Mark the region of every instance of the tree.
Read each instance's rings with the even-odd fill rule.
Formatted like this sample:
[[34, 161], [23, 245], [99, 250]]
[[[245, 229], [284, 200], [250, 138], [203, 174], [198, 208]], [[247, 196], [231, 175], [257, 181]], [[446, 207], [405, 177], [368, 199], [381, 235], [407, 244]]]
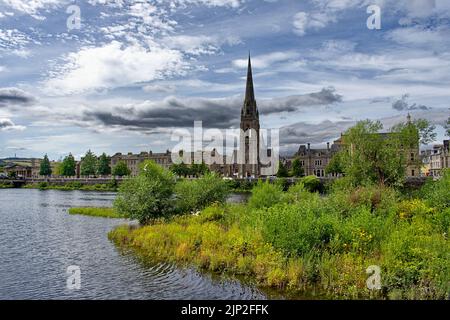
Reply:
[[95, 175], [97, 171], [97, 158], [94, 153], [91, 152], [91, 150], [88, 150], [86, 154], [83, 158], [81, 162], [80, 173], [83, 176], [88, 176]]
[[170, 169], [174, 174], [180, 177], [185, 177], [191, 174], [191, 169], [183, 162], [179, 164], [173, 164]]
[[293, 161], [292, 166], [292, 175], [295, 177], [300, 177], [304, 175], [304, 170], [299, 159], [297, 158]]
[[110, 175], [111, 173], [110, 160], [108, 156], [104, 153], [99, 157], [98, 161], [98, 165], [97, 172], [99, 175]]
[[277, 173], [277, 177], [281, 177], [280, 178], [284, 177], [288, 177], [289, 175], [289, 173], [287, 169], [283, 163], [283, 162], [280, 161], [279, 164], [279, 168]]
[[44, 176], [50, 176], [52, 173], [52, 171], [49, 159], [47, 155], [48, 154], [46, 154], [40, 164], [40, 166], [39, 175]]
[[76, 174], [76, 163], [74, 158], [72, 154], [68, 154], [70, 155], [66, 156], [60, 166], [60, 175], [65, 176], [75, 176]]
[[380, 134], [379, 132], [383, 127], [380, 121], [365, 120], [360, 122], [356, 125], [348, 130], [343, 136], [343, 149], [340, 154], [343, 172], [355, 186], [367, 183], [377, 183], [381, 185], [401, 185], [405, 177], [406, 168], [409, 163], [408, 150], [418, 150], [420, 130], [414, 123], [402, 124], [393, 127], [391, 133]]
[[142, 224], [146, 224], [158, 218], [170, 215], [174, 213], [173, 202], [173, 194], [175, 183], [175, 179], [172, 173], [152, 161], [144, 161], [140, 167], [140, 172], [138, 176], [126, 180], [120, 185], [118, 193], [114, 203], [114, 207], [118, 213], [123, 215], [128, 218], [132, 219], [136, 219]]
[[436, 126], [431, 124], [428, 120], [424, 119], [417, 119], [411, 122], [400, 123], [394, 126], [391, 131], [396, 132], [403, 132], [410, 131], [410, 133], [415, 135], [418, 131], [419, 139], [420, 143], [425, 145], [431, 143], [436, 140], [437, 135], [435, 132]]
[[332, 174], [339, 175], [344, 173], [344, 167], [343, 163], [342, 154], [343, 153], [339, 152], [332, 157], [325, 170], [326, 174]]
[[112, 175], [115, 176], [123, 177], [124, 176], [128, 176], [131, 174], [131, 170], [127, 167], [127, 164], [123, 161], [119, 161], [114, 167], [112, 170]]

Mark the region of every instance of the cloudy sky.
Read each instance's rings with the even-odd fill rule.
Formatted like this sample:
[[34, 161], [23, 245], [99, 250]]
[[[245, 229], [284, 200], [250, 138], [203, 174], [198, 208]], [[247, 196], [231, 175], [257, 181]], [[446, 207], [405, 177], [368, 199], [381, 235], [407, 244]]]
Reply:
[[[46, 153], [55, 160], [71, 152], [78, 157], [88, 149], [98, 153], [164, 151], [172, 145], [170, 134], [174, 128], [192, 127], [195, 120], [202, 120], [205, 128], [232, 128], [238, 125], [245, 86], [246, 60], [249, 50], [252, 54], [255, 88], [263, 128], [281, 128], [282, 151], [295, 150], [302, 143], [323, 144], [334, 139], [359, 119], [381, 119], [386, 128], [406, 118], [408, 111], [416, 118], [426, 118], [437, 125], [438, 141], [444, 138], [443, 124], [450, 114], [450, 0], [141, 0], [0, 0], [0, 156], [41, 156]], [[367, 6], [377, 4], [381, 9], [381, 30], [370, 30], [367, 26]], [[79, 27], [74, 19], [79, 10], [81, 20]]]

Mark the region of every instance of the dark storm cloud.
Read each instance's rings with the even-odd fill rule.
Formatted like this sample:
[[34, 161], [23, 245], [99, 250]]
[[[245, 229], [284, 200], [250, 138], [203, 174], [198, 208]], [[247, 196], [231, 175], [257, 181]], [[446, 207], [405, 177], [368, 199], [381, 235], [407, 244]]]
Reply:
[[11, 120], [7, 119], [0, 119], [0, 130], [4, 129], [13, 128], [15, 125]]
[[293, 112], [298, 111], [300, 107], [304, 107], [324, 105], [328, 105], [342, 101], [342, 96], [336, 93], [334, 88], [323, 88], [320, 92], [307, 94], [303, 95], [296, 95], [283, 98], [279, 98], [267, 100], [262, 100], [259, 104], [259, 108], [262, 114], [269, 114], [287, 112]]
[[17, 88], [0, 88], [0, 107], [4, 106], [15, 105], [27, 105], [33, 103], [35, 100], [35, 98], [29, 94], [22, 90]]
[[329, 141], [330, 142], [338, 137], [345, 131], [356, 123], [355, 121], [340, 121], [334, 122], [328, 120], [315, 124], [301, 122], [282, 128], [280, 132], [280, 140], [281, 144], [308, 144], [306, 143], [317, 144]]
[[[223, 99], [191, 98], [185, 99], [174, 97], [169, 97], [160, 102], [145, 102], [138, 105], [118, 107], [111, 111], [84, 111], [84, 121], [93, 121], [102, 125], [116, 127], [123, 127], [130, 130], [147, 130], [157, 128], [186, 127], [191, 127], [194, 121], [203, 121], [203, 126], [209, 128], [227, 128], [239, 126], [240, 113], [243, 97], [234, 97]], [[342, 97], [334, 92], [334, 88], [324, 88], [321, 92], [257, 101], [261, 116], [277, 113], [294, 112], [306, 107], [326, 105], [341, 101]]]
[[399, 100], [395, 101], [392, 105], [393, 109], [397, 110], [398, 111], [403, 111], [422, 110], [427, 110], [431, 109], [424, 105], [419, 105], [415, 103], [413, 104], [409, 104], [408, 101], [409, 95], [405, 95]]

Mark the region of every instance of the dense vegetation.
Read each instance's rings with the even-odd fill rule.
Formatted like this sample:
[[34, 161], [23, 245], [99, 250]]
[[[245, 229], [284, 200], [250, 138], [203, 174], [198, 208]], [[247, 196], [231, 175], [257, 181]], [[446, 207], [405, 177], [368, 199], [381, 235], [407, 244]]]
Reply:
[[128, 218], [139, 220], [140, 223], [145, 224], [152, 222], [159, 218], [169, 217], [176, 214], [194, 212], [201, 209], [214, 202], [223, 203], [228, 195], [228, 188], [226, 182], [214, 173], [208, 173], [200, 179], [196, 180], [181, 180], [177, 182], [175, 176], [171, 171], [167, 170], [151, 161], [146, 161], [141, 164], [138, 176], [126, 180], [120, 185], [118, 194], [114, 203], [114, 207], [119, 213]]
[[[450, 225], [450, 174], [448, 171], [442, 180], [435, 182], [431, 181], [411, 198], [391, 188], [372, 184], [353, 186], [348, 178], [337, 180], [330, 188], [326, 197], [307, 189], [304, 182], [315, 179], [309, 177], [293, 186], [286, 192], [279, 184], [259, 183], [253, 190], [248, 204], [212, 204], [196, 215], [174, 216], [137, 229], [129, 229], [126, 225], [110, 232], [110, 238], [121, 246], [134, 249], [138, 254], [153, 261], [169, 261], [181, 264], [195, 265], [202, 269], [220, 273], [246, 276], [261, 286], [276, 288], [287, 294], [315, 294], [333, 298], [443, 299], [448, 297], [450, 273], [448, 233]], [[381, 267], [382, 290], [369, 291], [366, 286], [367, 275], [365, 270], [373, 264]], [[191, 192], [202, 193], [200, 189], [193, 187]]]

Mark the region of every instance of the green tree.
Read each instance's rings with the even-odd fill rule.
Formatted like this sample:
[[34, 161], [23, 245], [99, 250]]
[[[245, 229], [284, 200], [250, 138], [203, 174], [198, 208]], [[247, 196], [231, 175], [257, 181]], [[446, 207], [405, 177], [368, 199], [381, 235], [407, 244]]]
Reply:
[[338, 152], [332, 157], [326, 168], [326, 174], [337, 174], [335, 175], [343, 174], [344, 172], [344, 166], [341, 152]]
[[349, 178], [354, 185], [358, 185], [368, 183], [377, 183], [381, 185], [401, 185], [405, 177], [406, 168], [408, 164], [408, 159], [407, 155], [409, 150], [417, 149], [420, 136], [419, 129], [415, 124], [410, 122], [406, 125], [401, 124], [393, 127], [391, 133], [381, 134], [379, 132], [383, 127], [380, 121], [365, 120], [360, 122], [345, 133], [343, 137], [344, 146], [340, 156], [342, 160], [343, 171]]
[[48, 154], [46, 154], [40, 164], [40, 166], [39, 175], [44, 176], [50, 176], [52, 173], [52, 171], [49, 159], [47, 155]]
[[97, 172], [99, 175], [110, 175], [111, 173], [110, 160], [108, 156], [104, 153], [99, 157], [98, 161], [98, 165]]
[[128, 218], [133, 219], [137, 219], [141, 224], [145, 224], [149, 223], [155, 219], [166, 216], [174, 213], [173, 202], [173, 194], [175, 183], [175, 179], [172, 173], [152, 161], [144, 161], [140, 167], [140, 172], [138, 176], [126, 180], [120, 185], [118, 193], [114, 203], [114, 207], [118, 213], [123, 215]]
[[437, 133], [435, 132], [436, 126], [431, 124], [428, 120], [424, 119], [417, 119], [411, 122], [400, 123], [394, 126], [392, 129], [393, 132], [401, 133], [409, 135], [409, 137], [415, 139], [418, 133], [420, 143], [425, 145], [431, 143], [436, 140]]
[[170, 169], [174, 174], [180, 177], [185, 177], [191, 174], [192, 172], [192, 170], [183, 162], [179, 164], [173, 164]]
[[123, 161], [119, 161], [114, 167], [112, 170], [112, 175], [115, 176], [123, 177], [124, 176], [128, 176], [131, 174], [131, 170], [127, 167], [127, 164]]
[[83, 176], [88, 176], [95, 175], [97, 171], [97, 162], [98, 162], [97, 158], [94, 153], [93, 154], [89, 149], [81, 161], [80, 174]]
[[176, 203], [176, 209], [178, 213], [185, 213], [194, 212], [202, 209], [215, 202], [220, 203], [224, 203], [229, 193], [227, 182], [222, 179], [215, 173], [209, 173], [198, 179], [192, 180], [183, 180], [177, 183], [175, 187]]
[[292, 166], [292, 175], [295, 177], [300, 177], [304, 175], [304, 170], [299, 159], [297, 158], [293, 161]]
[[70, 155], [66, 156], [60, 166], [60, 175], [63, 176], [75, 176], [76, 174], [76, 163], [74, 158], [72, 154], [68, 154]]
[[284, 177], [288, 177], [289, 175], [289, 173], [287, 169], [283, 163], [283, 162], [280, 161], [279, 164], [279, 168], [277, 173], [277, 177], [281, 177], [280, 178]]

